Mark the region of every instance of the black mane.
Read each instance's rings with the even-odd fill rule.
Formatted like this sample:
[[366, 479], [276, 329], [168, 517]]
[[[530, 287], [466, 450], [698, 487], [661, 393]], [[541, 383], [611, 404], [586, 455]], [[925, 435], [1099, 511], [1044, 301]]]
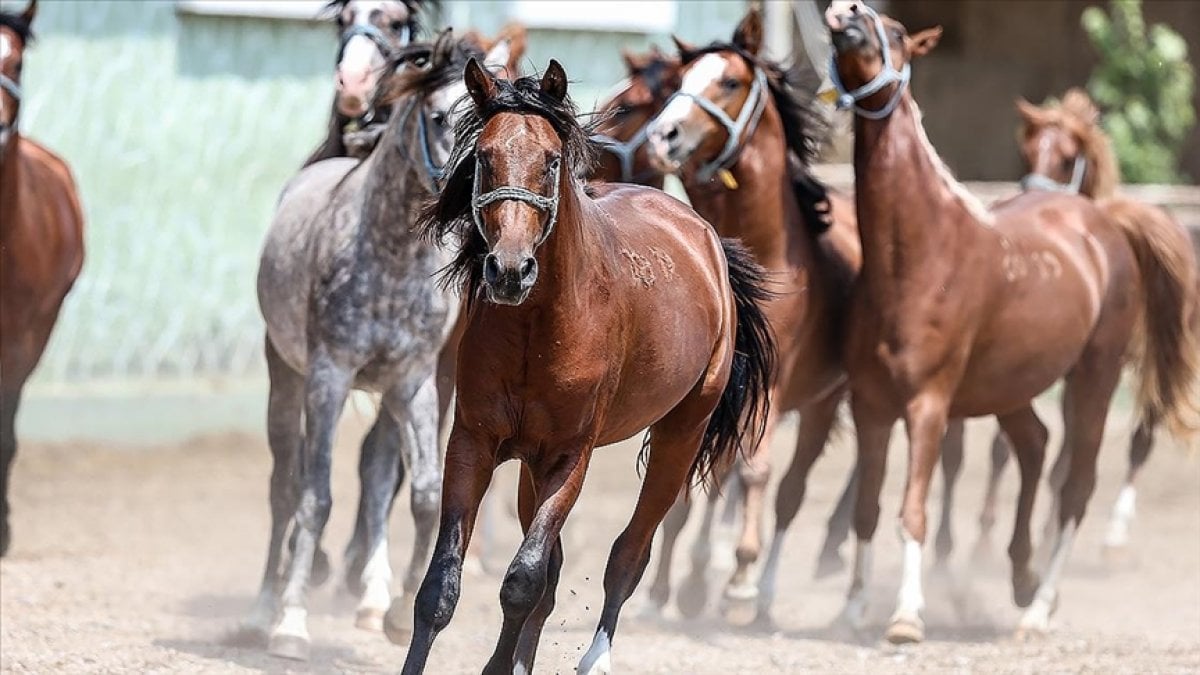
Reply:
[[594, 118], [585, 124], [578, 120], [578, 109], [569, 96], [560, 101], [542, 92], [540, 76], [526, 76], [513, 81], [496, 79], [497, 94], [489, 101], [486, 109], [480, 111], [468, 97], [457, 104], [466, 107], [455, 127], [455, 145], [448, 163], [452, 167], [439, 196], [423, 209], [418, 225], [425, 237], [439, 244], [446, 244], [448, 240], [458, 239], [460, 248], [455, 258], [442, 272], [443, 282], [450, 285], [460, 285], [469, 302], [473, 298], [481, 280], [482, 268], [480, 261], [487, 251], [486, 243], [474, 225], [471, 204], [473, 194], [477, 142], [487, 122], [497, 114], [505, 112], [539, 116], [549, 122], [563, 142], [563, 170], [575, 175], [590, 169], [596, 158], [599, 146], [592, 138], [600, 119]]
[[816, 94], [818, 82], [809, 82], [802, 72], [774, 61], [757, 56], [729, 42], [714, 42], [706, 46], [681, 52], [680, 56], [684, 67], [707, 53], [735, 52], [750, 65], [761, 69], [766, 73], [769, 90], [781, 119], [788, 148], [800, 162], [792, 168], [793, 191], [807, 223], [816, 235], [822, 233], [831, 225], [827, 188], [808, 172], [808, 168], [815, 162], [821, 146], [830, 133], [829, 125], [821, 112]]
[[0, 26], [6, 27], [16, 33], [24, 45], [28, 46], [34, 39], [34, 34], [28, 21], [18, 14], [6, 12], [0, 12]]

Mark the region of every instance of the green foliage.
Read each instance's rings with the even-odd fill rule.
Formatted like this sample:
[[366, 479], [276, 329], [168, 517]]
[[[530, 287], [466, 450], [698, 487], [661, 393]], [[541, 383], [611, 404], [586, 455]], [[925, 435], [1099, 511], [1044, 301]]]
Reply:
[[1178, 182], [1183, 179], [1177, 168], [1181, 144], [1196, 121], [1192, 100], [1194, 84], [1193, 69], [1188, 60], [1187, 44], [1177, 32], [1162, 24], [1147, 27], [1142, 13], [1141, 0], [1110, 0], [1108, 13], [1098, 7], [1089, 7], [1082, 12], [1081, 23], [1099, 54], [1100, 60], [1088, 83], [1090, 94], [1105, 112], [1104, 125], [1113, 142], [1123, 177], [1128, 182]]

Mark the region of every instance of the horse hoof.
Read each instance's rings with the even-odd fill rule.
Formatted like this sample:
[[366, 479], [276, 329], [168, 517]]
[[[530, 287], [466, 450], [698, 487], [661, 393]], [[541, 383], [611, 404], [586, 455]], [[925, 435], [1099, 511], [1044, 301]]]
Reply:
[[268, 630], [258, 625], [247, 622], [240, 624], [222, 638], [222, 643], [228, 646], [253, 649], [267, 649], [269, 638]]
[[405, 608], [403, 603], [394, 601], [383, 617], [381, 629], [390, 643], [400, 646], [407, 646], [411, 641], [413, 625], [412, 609]]
[[375, 632], [380, 632], [384, 630], [385, 611], [374, 608], [361, 608], [356, 611], [355, 627], [363, 630]]
[[749, 627], [753, 630], [765, 633], [776, 632], [777, 626], [773, 618], [768, 610], [759, 607]]
[[273, 656], [299, 661], [307, 661], [309, 657], [310, 645], [308, 640], [299, 636], [283, 634], [271, 636], [268, 648], [268, 652]]
[[757, 603], [755, 598], [743, 598], [724, 595], [722, 602], [722, 614], [725, 621], [732, 626], [743, 627], [749, 626], [754, 620], [757, 615]]
[[814, 575], [815, 579], [820, 580], [834, 575], [842, 571], [845, 567], [845, 563], [841, 555], [836, 551], [824, 552], [820, 555]]
[[704, 611], [708, 597], [707, 582], [703, 575], [691, 575], [678, 590], [676, 602], [680, 613], [683, 617], [691, 619], [697, 617]]
[[323, 550], [317, 549], [314, 555], [310, 573], [310, 577], [309, 582], [311, 587], [315, 588], [320, 586], [327, 582], [331, 573], [331, 568], [328, 556]]
[[1020, 608], [1028, 608], [1032, 603], [1040, 583], [1040, 577], [1035, 573], [1029, 573], [1013, 577], [1013, 593], [1014, 603]]
[[924, 638], [924, 632], [923, 623], [919, 619], [915, 620], [906, 618], [899, 618], [892, 621], [887, 630], [885, 636], [888, 642], [894, 645], [910, 644], [922, 642]]

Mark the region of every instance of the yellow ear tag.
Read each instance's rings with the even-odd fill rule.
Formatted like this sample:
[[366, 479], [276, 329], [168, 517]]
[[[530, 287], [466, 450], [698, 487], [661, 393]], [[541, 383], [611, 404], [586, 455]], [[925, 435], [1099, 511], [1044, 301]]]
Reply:
[[819, 93], [817, 98], [828, 104], [835, 104], [839, 97], [839, 93], [836, 88], [831, 88]]
[[739, 185], [731, 172], [727, 169], [722, 169], [717, 172], [718, 176], [727, 189], [732, 190], [738, 190]]

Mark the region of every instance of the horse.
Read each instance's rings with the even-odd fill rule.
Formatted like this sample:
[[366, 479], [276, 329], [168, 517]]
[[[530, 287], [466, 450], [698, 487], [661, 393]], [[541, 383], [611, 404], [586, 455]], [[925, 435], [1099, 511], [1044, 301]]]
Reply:
[[598, 110], [603, 121], [594, 139], [599, 142], [603, 151], [590, 176], [593, 180], [639, 184], [662, 189], [664, 184], [664, 176], [650, 161], [646, 147], [648, 124], [666, 103], [666, 99], [679, 87], [680, 60], [661, 51], [654, 44], [646, 54], [637, 54], [623, 50], [621, 56], [627, 72], [627, 78], [616, 85], [612, 94], [606, 97]]
[[[1196, 286], [1177, 228], [1112, 216], [1086, 197], [1057, 191], [1032, 191], [986, 208], [953, 178], [925, 135], [919, 108], [907, 86], [913, 60], [934, 49], [942, 32], [939, 26], [910, 35], [902, 24], [855, 0], [836, 0], [824, 15], [833, 43], [831, 73], [842, 107], [854, 110], [856, 202], [864, 265], [852, 297], [845, 355], [858, 442], [859, 483], [855, 507], [856, 552], [853, 577], [843, 618], [860, 626], [866, 606], [865, 586], [890, 433], [896, 419], [904, 419], [909, 443], [908, 474], [899, 518], [904, 562], [896, 609], [885, 634], [893, 644], [923, 640], [922, 546], [926, 535], [925, 501], [947, 419], [995, 414], [1012, 446], [1021, 470], [1021, 486], [1010, 554], [1014, 602], [1025, 610], [1018, 625], [1019, 637], [1045, 632], [1058, 601], [1058, 583], [1096, 481], [1096, 460], [1111, 399], [1131, 349], [1141, 376], [1137, 405], [1143, 416], [1191, 428], [1198, 405], [1195, 394], [1200, 340], [1187, 321]], [[1032, 569], [1030, 521], [1049, 433], [1032, 408], [1032, 398], [1064, 378], [1063, 408], [1068, 469], [1060, 491], [1057, 529], [1044, 578]]]
[[[776, 532], [757, 587], [751, 573], [761, 549], [760, 532], [765, 488], [769, 474], [769, 452], [759, 449], [740, 465], [745, 519], [736, 552], [737, 566], [724, 591], [726, 606], [752, 605], [759, 621], [768, 621], [784, 534], [803, 500], [808, 472], [827, 442], [843, 392], [845, 375], [840, 363], [841, 313], [860, 262], [852, 201], [825, 189], [805, 168], [814, 160], [822, 121], [814, 100], [782, 66], [761, 56], [763, 29], [761, 15], [752, 9], [737, 26], [730, 42], [716, 42], [702, 49], [675, 38], [682, 63], [682, 85], [647, 129], [651, 157], [663, 171], [679, 174], [692, 204], [722, 236], [739, 237], [770, 274], [773, 296], [766, 309], [781, 355], [771, 394], [773, 415], [768, 422], [763, 448], [767, 448], [780, 413], [796, 410], [802, 415], [794, 458], [781, 487], [776, 505]], [[677, 601], [683, 615], [695, 615], [703, 608], [712, 502], [692, 555], [692, 570]], [[650, 600], [665, 604], [669, 586], [669, 551], [687, 516], [687, 500], [682, 500], [665, 524], [664, 555]]]
[[[1119, 168], [1110, 142], [1100, 123], [1100, 112], [1083, 89], [1073, 88], [1066, 92], [1060, 102], [1037, 106], [1023, 99], [1015, 101], [1022, 123], [1017, 139], [1021, 156], [1029, 172], [1020, 180], [1023, 190], [1044, 190], [1076, 193], [1095, 200], [1100, 208], [1115, 216], [1164, 221], [1162, 228], [1174, 227], [1178, 230], [1177, 241], [1187, 236], [1180, 224], [1166, 225], [1173, 219], [1164, 209], [1115, 197], [1120, 180]], [[1132, 521], [1136, 510], [1136, 479], [1153, 446], [1158, 420], [1141, 418], [1136, 427], [1129, 446], [1129, 465], [1106, 531], [1104, 546], [1108, 555], [1118, 555], [1128, 546]], [[1002, 434], [997, 434], [993, 447], [991, 470], [980, 520], [980, 542], [985, 550], [995, 518], [995, 503], [998, 481], [1008, 460], [1009, 452]], [[1068, 457], [1060, 455], [1050, 474], [1051, 488], [1057, 492], [1065, 475]], [[1200, 331], [1200, 303], [1190, 309], [1194, 331]], [[1195, 271], [1200, 254], [1199, 247], [1189, 263]]]
[[0, 326], [0, 374], [0, 454], [4, 472], [0, 488], [0, 557], [7, 553], [11, 540], [8, 493], [12, 465], [17, 449], [15, 423], [23, 387], [41, 358], [65, 298], [80, 273], [84, 257], [83, 214], [75, 182], [68, 164], [51, 150], [20, 133], [19, 116], [23, 95], [21, 73], [25, 50], [33, 40], [32, 24], [38, 8], [34, 0], [20, 13], [0, 12]]
[[703, 480], [716, 467], [731, 461], [743, 438], [760, 434], [775, 351], [761, 304], [767, 295], [762, 270], [737, 243], [721, 240], [698, 214], [664, 192], [640, 186], [579, 182], [597, 148], [567, 95], [567, 74], [553, 59], [543, 75], [510, 82], [494, 78], [476, 63], [468, 63], [465, 76], [473, 106], [459, 121], [448, 183], [423, 218], [428, 236], [462, 241], [447, 278], [460, 287], [468, 304], [458, 375], [456, 411], [447, 454], [440, 525], [434, 556], [417, 597], [413, 637], [402, 673], [422, 673], [437, 634], [448, 625], [458, 601], [463, 560], [480, 501], [498, 462], [520, 459], [519, 516], [526, 535], [501, 584], [503, 627], [485, 673], [531, 672], [544, 622], [552, 611], [564, 553], [559, 534], [579, 494], [593, 450], [650, 428], [643, 448], [644, 480], [631, 520], [613, 545], [604, 576], [605, 601], [593, 640], [577, 669], [587, 675], [611, 672], [611, 647], [621, 609], [635, 588], [648, 560], [654, 530], [688, 481]]
[[[408, 622], [388, 623], [383, 617], [392, 605], [411, 605], [430, 550], [440, 494], [436, 360], [454, 324], [459, 302], [453, 293], [439, 289], [432, 276], [446, 261], [439, 251], [413, 235], [418, 205], [436, 191], [444, 159], [450, 154], [453, 105], [464, 93], [461, 71], [468, 57], [483, 56], [446, 30], [434, 44], [410, 45], [397, 56], [399, 67], [387, 94], [396, 110], [375, 151], [363, 162], [340, 157], [306, 167], [285, 186], [263, 247], [258, 278], [258, 298], [267, 328], [265, 351], [269, 374], [268, 435], [274, 462], [270, 483], [272, 523], [267, 560], [258, 600], [241, 628], [246, 639], [267, 639], [271, 654], [296, 659], [307, 659], [309, 643], [305, 605], [311, 570], [331, 505], [329, 477], [333, 432], [351, 387], [381, 394], [383, 413], [394, 423], [395, 437], [360, 464], [364, 490], [360, 512], [362, 530], [347, 549], [349, 586], [362, 590], [355, 622], [362, 628], [386, 630], [393, 640], [401, 639]], [[411, 475], [411, 502], [416, 534], [402, 595], [391, 601], [386, 519], [405, 470]], [[283, 542], [290, 525], [293, 541], [291, 558], [282, 574]]]

